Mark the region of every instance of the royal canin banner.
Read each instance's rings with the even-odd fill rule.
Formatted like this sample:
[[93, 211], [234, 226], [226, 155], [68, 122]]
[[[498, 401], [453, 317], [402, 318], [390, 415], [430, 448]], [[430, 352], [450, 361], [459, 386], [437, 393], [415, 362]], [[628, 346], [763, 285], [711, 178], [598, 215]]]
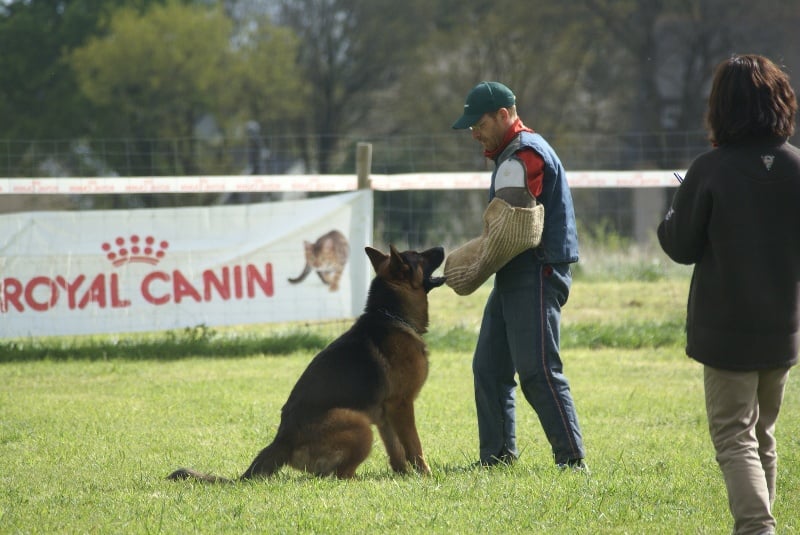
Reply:
[[355, 317], [362, 312], [372, 272], [363, 247], [372, 243], [372, 191], [362, 190], [312, 199], [232, 206], [100, 211], [34, 212], [0, 215], [0, 338], [152, 331], [199, 326], [217, 326], [270, 322], [327, 320]]

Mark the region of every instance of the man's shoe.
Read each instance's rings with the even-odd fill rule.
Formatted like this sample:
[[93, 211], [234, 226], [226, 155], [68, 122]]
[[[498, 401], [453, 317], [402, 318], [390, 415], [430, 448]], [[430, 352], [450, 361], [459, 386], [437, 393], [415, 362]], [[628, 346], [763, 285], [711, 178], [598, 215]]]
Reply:
[[565, 463], [558, 463], [557, 468], [562, 471], [566, 471], [569, 470], [573, 472], [584, 473], [588, 475], [590, 471], [587, 464], [585, 463], [583, 459], [572, 459]]
[[492, 456], [487, 459], [482, 459], [472, 464], [472, 468], [488, 468], [500, 466], [510, 466], [517, 461], [518, 457], [506, 451], [498, 456]]

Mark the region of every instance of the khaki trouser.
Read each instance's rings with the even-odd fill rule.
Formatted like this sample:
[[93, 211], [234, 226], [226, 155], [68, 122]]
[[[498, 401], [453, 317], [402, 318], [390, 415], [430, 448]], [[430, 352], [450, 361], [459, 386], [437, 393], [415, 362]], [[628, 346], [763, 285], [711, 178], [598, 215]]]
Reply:
[[775, 520], [770, 511], [775, 498], [777, 467], [777, 457], [774, 431], [789, 371], [785, 368], [746, 372], [727, 371], [705, 366], [704, 371], [705, 399], [710, 435], [716, 451], [716, 458], [725, 480], [730, 510], [734, 519], [734, 534], [767, 534], [775, 532]]

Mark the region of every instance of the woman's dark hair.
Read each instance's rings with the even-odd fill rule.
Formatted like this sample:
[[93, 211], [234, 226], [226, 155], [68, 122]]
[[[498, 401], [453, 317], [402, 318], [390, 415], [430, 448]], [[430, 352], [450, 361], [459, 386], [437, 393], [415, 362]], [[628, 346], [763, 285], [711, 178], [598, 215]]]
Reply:
[[755, 140], [768, 137], [790, 137], [794, 134], [797, 108], [796, 96], [790, 84], [788, 75], [767, 58], [759, 55], [735, 55], [717, 65], [714, 76], [706, 119], [710, 139], [713, 144], [720, 145]]

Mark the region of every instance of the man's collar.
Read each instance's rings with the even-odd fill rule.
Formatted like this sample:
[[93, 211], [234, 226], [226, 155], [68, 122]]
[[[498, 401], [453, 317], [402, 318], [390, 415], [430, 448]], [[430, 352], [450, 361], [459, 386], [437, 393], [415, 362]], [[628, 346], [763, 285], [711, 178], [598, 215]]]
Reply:
[[494, 160], [499, 156], [508, 145], [519, 133], [524, 131], [528, 132], [532, 132], [534, 131], [524, 125], [519, 117], [515, 119], [515, 120], [505, 133], [503, 140], [498, 148], [493, 151], [484, 151], [484, 155], [488, 158]]

